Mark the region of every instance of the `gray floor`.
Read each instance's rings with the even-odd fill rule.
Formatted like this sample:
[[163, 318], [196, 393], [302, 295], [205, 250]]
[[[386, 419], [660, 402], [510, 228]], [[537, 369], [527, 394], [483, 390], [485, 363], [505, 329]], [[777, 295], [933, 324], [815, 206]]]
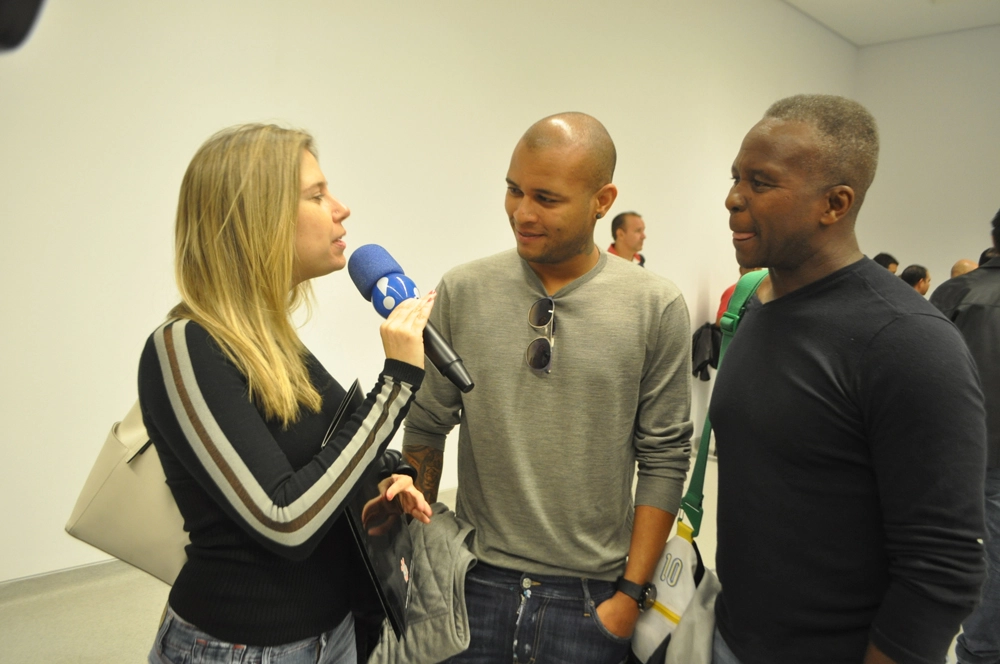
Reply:
[[[120, 664], [145, 663], [169, 593], [169, 587], [157, 579], [120, 561], [105, 562], [0, 584], [0, 664]], [[454, 506], [454, 490], [441, 492], [440, 500]]]
[[166, 602], [169, 586], [149, 575], [119, 561], [111, 561], [17, 581], [0, 584], [0, 661], [5, 664], [66, 663], [108, 664], [144, 662]]
[[[0, 584], [0, 664], [69, 663], [104, 664], [144, 663], [169, 593], [169, 587], [153, 577], [119, 561], [112, 561]], [[717, 472], [714, 461], [708, 464], [705, 481], [705, 518], [698, 541], [707, 566], [714, 567], [716, 532], [714, 519], [709, 516], [716, 513]], [[440, 497], [443, 502], [454, 506], [454, 491], [443, 491]], [[948, 664], [956, 662], [953, 654], [949, 654]]]

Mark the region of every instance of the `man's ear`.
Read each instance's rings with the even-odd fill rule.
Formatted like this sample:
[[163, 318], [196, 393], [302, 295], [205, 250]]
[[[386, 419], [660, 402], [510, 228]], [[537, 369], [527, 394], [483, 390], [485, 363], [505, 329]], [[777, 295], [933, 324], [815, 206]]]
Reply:
[[838, 185], [826, 190], [825, 197], [827, 207], [820, 220], [823, 225], [832, 225], [840, 221], [846, 217], [853, 207], [855, 196], [853, 188], [847, 185]]
[[612, 183], [608, 183], [595, 193], [594, 198], [597, 203], [597, 209], [594, 211], [604, 217], [613, 204], [617, 197], [617, 187]]

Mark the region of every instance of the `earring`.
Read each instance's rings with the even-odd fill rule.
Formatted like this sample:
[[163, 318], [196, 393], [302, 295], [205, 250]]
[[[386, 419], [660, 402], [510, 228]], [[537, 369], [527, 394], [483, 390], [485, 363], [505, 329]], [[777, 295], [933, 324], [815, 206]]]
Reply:
[[598, 212], [596, 215], [597, 220], [598, 219], [600, 219], [603, 217], [603, 213]]

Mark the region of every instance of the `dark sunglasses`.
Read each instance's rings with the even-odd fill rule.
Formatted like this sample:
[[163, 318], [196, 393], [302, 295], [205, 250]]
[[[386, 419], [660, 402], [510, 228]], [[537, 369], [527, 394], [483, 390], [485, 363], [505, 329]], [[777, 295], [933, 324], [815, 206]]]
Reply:
[[528, 365], [535, 370], [549, 372], [550, 368], [554, 343], [554, 300], [550, 297], [543, 297], [535, 302], [529, 310], [528, 323], [532, 328], [542, 331], [544, 335], [533, 340], [527, 348], [525, 358]]

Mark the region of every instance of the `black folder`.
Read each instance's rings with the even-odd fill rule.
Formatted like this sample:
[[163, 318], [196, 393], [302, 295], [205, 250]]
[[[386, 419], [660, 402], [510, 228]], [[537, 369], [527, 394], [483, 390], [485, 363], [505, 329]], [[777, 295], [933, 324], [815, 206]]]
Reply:
[[[345, 509], [349, 524], [383, 609], [397, 638], [401, 638], [406, 626], [405, 612], [410, 586], [410, 566], [412, 562], [412, 543], [404, 516], [389, 507], [382, 497], [378, 487], [381, 477], [381, 463], [377, 459], [358, 483]], [[356, 379], [348, 391], [326, 434], [323, 445], [334, 437], [364, 400]]]

